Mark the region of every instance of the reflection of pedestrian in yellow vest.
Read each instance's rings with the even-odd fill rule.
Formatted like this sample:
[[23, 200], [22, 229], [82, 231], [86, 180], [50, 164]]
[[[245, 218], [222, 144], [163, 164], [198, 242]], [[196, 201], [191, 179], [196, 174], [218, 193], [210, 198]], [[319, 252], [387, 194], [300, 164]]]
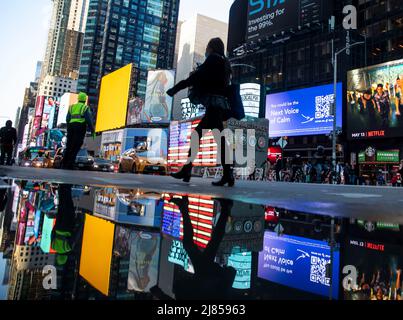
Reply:
[[78, 96], [78, 103], [71, 105], [68, 112], [66, 120], [67, 126], [67, 143], [66, 148], [64, 154], [62, 168], [65, 169], [73, 169], [77, 155], [81, 148], [82, 147], [87, 130], [87, 127], [94, 134], [94, 129], [93, 118], [89, 107], [86, 103], [87, 99], [87, 95], [81, 92]]

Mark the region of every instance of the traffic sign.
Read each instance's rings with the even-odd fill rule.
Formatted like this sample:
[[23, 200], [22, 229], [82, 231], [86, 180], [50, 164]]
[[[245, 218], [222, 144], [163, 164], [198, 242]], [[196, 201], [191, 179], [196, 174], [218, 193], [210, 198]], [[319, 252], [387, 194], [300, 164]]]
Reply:
[[282, 138], [281, 137], [277, 143], [283, 150], [287, 145], [288, 143], [286, 139]]

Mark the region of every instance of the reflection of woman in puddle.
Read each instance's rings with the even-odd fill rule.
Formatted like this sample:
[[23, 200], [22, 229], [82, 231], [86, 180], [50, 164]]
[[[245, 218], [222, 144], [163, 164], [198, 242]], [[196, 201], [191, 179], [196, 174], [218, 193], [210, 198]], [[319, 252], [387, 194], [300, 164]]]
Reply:
[[[204, 251], [200, 251], [193, 239], [194, 235], [193, 228], [189, 213], [189, 201], [187, 196], [182, 199], [176, 198], [169, 200], [179, 207], [180, 212], [182, 213], [184, 233], [183, 240], [183, 246], [189, 257], [194, 268], [194, 275], [189, 279], [177, 281], [174, 285], [175, 296], [177, 300], [218, 300], [228, 298], [236, 275], [236, 270], [232, 267], [222, 267], [214, 261], [221, 242], [225, 234], [225, 228], [233, 203], [229, 200], [220, 199], [221, 209], [221, 213], [216, 226], [213, 231], [211, 239]], [[155, 295], [165, 296], [158, 288], [152, 288]]]

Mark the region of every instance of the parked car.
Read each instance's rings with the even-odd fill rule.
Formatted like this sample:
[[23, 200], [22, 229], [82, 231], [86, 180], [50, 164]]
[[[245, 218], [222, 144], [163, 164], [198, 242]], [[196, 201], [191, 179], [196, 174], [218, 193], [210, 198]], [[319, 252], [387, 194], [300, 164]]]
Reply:
[[80, 150], [76, 158], [75, 163], [76, 168], [80, 169], [81, 170], [91, 170], [93, 169], [94, 159], [89, 153], [87, 149], [86, 150], [85, 148]]
[[110, 160], [99, 158], [94, 158], [93, 166], [92, 170], [97, 171], [110, 172], [114, 172], [115, 168], [115, 166]]
[[56, 152], [57, 151], [51, 150], [49, 150], [45, 152], [44, 156], [43, 167], [46, 168], [53, 168], [54, 166], [54, 160]]
[[43, 157], [37, 157], [31, 161], [31, 166], [35, 168], [44, 168], [45, 162], [45, 158]]
[[[39, 147], [28, 147], [22, 152], [20, 154], [19, 159], [20, 157], [19, 164], [21, 166], [28, 167], [32, 167], [34, 159], [41, 158], [43, 158], [45, 154], [48, 150], [47, 148]], [[38, 163], [38, 161], [35, 162]]]
[[62, 164], [63, 156], [64, 152], [64, 148], [58, 148], [53, 159], [53, 168], [58, 169], [60, 169]]
[[120, 159], [119, 164], [119, 172], [123, 173], [130, 172], [134, 173], [155, 174], [166, 175], [167, 171], [167, 161], [163, 158], [154, 156], [151, 152], [137, 149], [129, 149], [123, 153]]

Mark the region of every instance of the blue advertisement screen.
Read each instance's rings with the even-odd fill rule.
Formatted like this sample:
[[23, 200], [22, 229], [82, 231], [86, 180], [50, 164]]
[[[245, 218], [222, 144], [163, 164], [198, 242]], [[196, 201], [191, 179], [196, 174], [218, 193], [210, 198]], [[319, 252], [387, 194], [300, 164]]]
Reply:
[[[279, 236], [273, 232], [265, 232], [264, 241], [264, 250], [259, 253], [258, 273], [258, 277], [270, 281], [286, 286], [323, 296], [329, 296], [330, 292], [330, 279], [326, 275], [326, 265], [330, 263], [330, 247], [326, 242], [299, 237], [285, 235]], [[338, 296], [340, 254], [338, 250], [334, 250], [333, 255], [333, 271], [332, 275], [333, 281], [333, 286], [332, 295], [336, 300]]]
[[[327, 134], [333, 131], [333, 121], [334, 117], [331, 115], [332, 107], [334, 101], [333, 84], [290, 91], [268, 95], [266, 99], [266, 118], [270, 120], [269, 132], [270, 138], [289, 136], [315, 135], [318, 134]], [[337, 118], [337, 127], [342, 127], [342, 103], [343, 99], [342, 90], [342, 83], [338, 83], [337, 88], [337, 96], [339, 97], [336, 102]]]

